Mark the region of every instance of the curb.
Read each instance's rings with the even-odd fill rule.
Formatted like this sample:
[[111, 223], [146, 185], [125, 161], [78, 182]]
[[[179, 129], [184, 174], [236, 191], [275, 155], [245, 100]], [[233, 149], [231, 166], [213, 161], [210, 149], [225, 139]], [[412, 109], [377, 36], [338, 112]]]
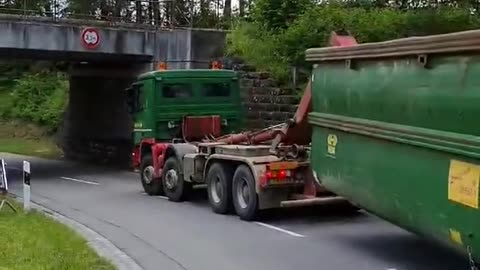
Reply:
[[[141, 266], [136, 263], [133, 259], [107, 239], [98, 233], [84, 225], [72, 219], [57, 212], [32, 201], [31, 204], [34, 209], [41, 211], [48, 216], [72, 229], [79, 234], [86, 240], [88, 245], [100, 256], [111, 262], [117, 270], [144, 270]], [[23, 202], [22, 197], [14, 194], [10, 194], [18, 201]]]

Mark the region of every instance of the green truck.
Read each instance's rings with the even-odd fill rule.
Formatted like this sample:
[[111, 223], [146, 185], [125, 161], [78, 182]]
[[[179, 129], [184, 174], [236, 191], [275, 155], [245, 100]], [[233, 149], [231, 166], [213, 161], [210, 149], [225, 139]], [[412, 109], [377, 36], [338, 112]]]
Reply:
[[187, 200], [194, 186], [206, 186], [210, 205], [215, 213], [224, 214], [234, 211], [241, 219], [252, 220], [256, 218], [259, 211], [272, 208], [318, 204], [333, 204], [350, 209], [351, 205], [345, 200], [315, 184], [309, 165], [308, 159], [310, 132], [304, 116], [309, 103], [308, 97], [303, 99], [293, 121], [257, 131], [240, 132], [244, 115], [241, 102], [238, 77], [235, 71], [217, 69], [213, 70], [162, 70], [149, 72], [141, 75], [138, 79], [127, 91], [130, 110], [134, 119], [133, 139], [135, 146], [132, 156], [134, 167], [138, 168], [142, 185], [148, 195], [165, 195], [171, 201], [177, 202]]
[[308, 116], [309, 122], [313, 128], [311, 162], [316, 180], [327, 189], [354, 202], [363, 208], [382, 218], [413, 232], [444, 243], [476, 260], [480, 260], [479, 203], [480, 157], [480, 128], [478, 124], [480, 95], [480, 30], [432, 36], [417, 37], [345, 47], [313, 48], [306, 51], [306, 59], [313, 64], [312, 85], [312, 111]]

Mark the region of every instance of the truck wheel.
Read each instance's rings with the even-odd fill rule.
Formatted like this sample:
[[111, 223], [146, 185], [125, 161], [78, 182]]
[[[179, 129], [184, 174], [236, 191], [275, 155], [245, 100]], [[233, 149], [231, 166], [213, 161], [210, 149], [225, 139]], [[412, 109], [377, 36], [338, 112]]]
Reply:
[[236, 212], [239, 217], [243, 220], [249, 221], [254, 220], [258, 211], [258, 197], [256, 193], [256, 186], [254, 177], [251, 172], [249, 167], [245, 165], [240, 165], [236, 170], [233, 179], [233, 188], [232, 192], [233, 198], [233, 204]]
[[140, 168], [140, 176], [142, 185], [146, 193], [151, 196], [159, 195], [163, 195], [163, 190], [161, 178], [154, 178], [154, 171], [152, 155], [148, 154], [142, 158]]
[[232, 198], [231, 200], [232, 188], [231, 190], [233, 173], [231, 169], [227, 166], [225, 166], [220, 163], [215, 163], [209, 168], [206, 179], [207, 185], [207, 190], [209, 202], [213, 211], [219, 214], [227, 214], [232, 208]]
[[171, 157], [166, 160], [163, 169], [162, 177], [163, 189], [165, 194], [169, 199], [170, 201], [179, 202], [184, 201], [188, 196], [192, 189], [192, 184], [183, 180], [183, 174], [180, 170], [179, 162], [176, 157]]

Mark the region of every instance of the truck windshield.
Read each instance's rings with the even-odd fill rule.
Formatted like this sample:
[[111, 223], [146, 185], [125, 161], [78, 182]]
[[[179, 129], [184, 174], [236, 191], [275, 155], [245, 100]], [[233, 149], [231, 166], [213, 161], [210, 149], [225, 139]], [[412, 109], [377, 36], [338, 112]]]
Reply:
[[215, 83], [206, 83], [202, 84], [202, 96], [207, 97], [226, 97], [230, 96], [230, 84], [226, 82], [217, 82]]

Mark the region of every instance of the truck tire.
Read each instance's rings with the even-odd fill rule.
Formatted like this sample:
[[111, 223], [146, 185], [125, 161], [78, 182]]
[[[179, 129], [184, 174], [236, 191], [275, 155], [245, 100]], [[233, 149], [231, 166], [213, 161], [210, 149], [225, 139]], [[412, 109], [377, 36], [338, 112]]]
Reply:
[[214, 212], [220, 214], [227, 214], [232, 208], [232, 182], [233, 172], [231, 168], [220, 163], [216, 162], [210, 166], [206, 176], [208, 199], [211, 207]]
[[250, 168], [245, 165], [240, 165], [236, 170], [233, 177], [232, 190], [233, 204], [236, 212], [240, 219], [247, 221], [255, 220], [258, 210], [258, 197], [256, 191], [256, 185], [254, 177], [250, 170]]
[[180, 165], [178, 159], [174, 156], [168, 158], [164, 164], [162, 175], [163, 191], [170, 201], [179, 202], [186, 200], [192, 191], [192, 187], [191, 183], [184, 181], [183, 177], [183, 173], [180, 169]]
[[151, 155], [147, 154], [142, 158], [140, 166], [140, 177], [143, 188], [146, 193], [151, 196], [159, 195], [163, 195], [163, 189], [162, 182], [161, 178], [154, 178], [153, 175], [154, 168], [153, 167], [153, 160]]

